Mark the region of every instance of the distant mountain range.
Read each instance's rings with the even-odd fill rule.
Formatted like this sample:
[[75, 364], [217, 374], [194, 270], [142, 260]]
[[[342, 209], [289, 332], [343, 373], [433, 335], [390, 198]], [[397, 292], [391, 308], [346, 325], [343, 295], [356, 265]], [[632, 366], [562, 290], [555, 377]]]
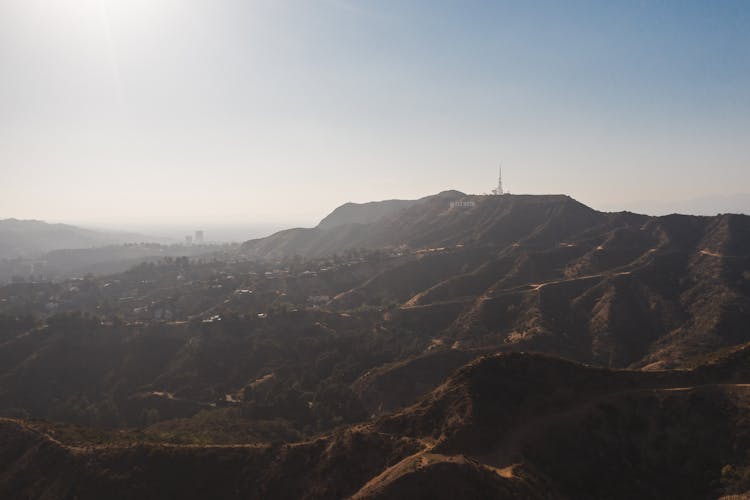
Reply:
[[684, 200], [673, 201], [655, 200], [647, 200], [637, 201], [620, 205], [603, 205], [601, 209], [619, 211], [626, 209], [634, 212], [652, 215], [666, 215], [676, 213], [690, 215], [704, 215], [711, 216], [724, 213], [743, 214], [750, 214], [750, 192], [730, 195], [716, 195]]
[[750, 216], [733, 214], [657, 216], [597, 211], [565, 195], [476, 196], [448, 190], [419, 200], [395, 200], [340, 207], [314, 228], [285, 230], [208, 258], [151, 261], [115, 275], [58, 282], [15, 283], [0, 288], [0, 416], [0, 472], [0, 498], [300, 498], [304, 499], [481, 498], [747, 498], [750, 492]]
[[35, 257], [54, 250], [87, 248], [115, 244], [148, 241], [148, 237], [136, 234], [95, 231], [65, 224], [51, 224], [37, 220], [20, 220], [11, 218], [0, 220], [0, 259], [20, 257]]

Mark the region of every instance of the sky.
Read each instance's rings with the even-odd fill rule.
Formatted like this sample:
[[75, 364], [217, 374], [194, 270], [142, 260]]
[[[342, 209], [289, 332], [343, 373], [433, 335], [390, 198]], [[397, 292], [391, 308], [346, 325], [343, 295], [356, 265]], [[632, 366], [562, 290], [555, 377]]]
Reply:
[[98, 224], [313, 224], [342, 202], [419, 197], [450, 189], [482, 194], [495, 186], [498, 162], [502, 162], [505, 187], [513, 193], [566, 193], [594, 207], [627, 208], [644, 200], [672, 201], [750, 192], [750, 1], [551, 1], [161, 0], [0, 0], [0, 216]]

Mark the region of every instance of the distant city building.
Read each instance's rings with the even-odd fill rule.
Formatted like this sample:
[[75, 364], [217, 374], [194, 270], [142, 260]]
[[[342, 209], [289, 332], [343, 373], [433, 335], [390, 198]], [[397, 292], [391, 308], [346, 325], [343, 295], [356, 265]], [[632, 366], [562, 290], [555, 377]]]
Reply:
[[204, 242], [204, 231], [202, 230], [196, 230], [194, 240], [196, 244], [203, 244]]
[[192, 245], [193, 241], [193, 237], [190, 235], [186, 235], [185, 238], [185, 245], [189, 246]]

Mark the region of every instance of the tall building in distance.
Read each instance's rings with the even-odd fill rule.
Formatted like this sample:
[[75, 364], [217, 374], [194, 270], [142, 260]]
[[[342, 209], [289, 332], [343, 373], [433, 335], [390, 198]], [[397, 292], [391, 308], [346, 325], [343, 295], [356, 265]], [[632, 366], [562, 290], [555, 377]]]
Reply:
[[498, 183], [497, 188], [492, 189], [492, 194], [495, 195], [501, 195], [505, 194], [504, 189], [503, 191], [502, 176], [502, 169], [500, 164], [499, 168], [498, 177]]
[[186, 235], [185, 238], [185, 245], [187, 246], [191, 246], [193, 242], [193, 237], [190, 235]]
[[197, 230], [195, 231], [194, 240], [195, 244], [199, 244], [199, 245], [204, 243], [204, 231], [202, 230]]

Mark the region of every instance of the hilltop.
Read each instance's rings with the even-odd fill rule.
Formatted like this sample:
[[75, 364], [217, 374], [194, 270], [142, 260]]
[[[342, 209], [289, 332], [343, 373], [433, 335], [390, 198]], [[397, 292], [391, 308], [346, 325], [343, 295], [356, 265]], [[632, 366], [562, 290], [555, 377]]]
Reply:
[[510, 348], [541, 350], [607, 366], [656, 368], [679, 365], [694, 355], [748, 340], [744, 319], [750, 310], [750, 216], [728, 214], [711, 217], [674, 215], [657, 217], [636, 214], [598, 212], [564, 195], [471, 196], [452, 190], [419, 200], [375, 222], [290, 230], [244, 244], [242, 250], [253, 257], [286, 258], [295, 255], [318, 257], [364, 248], [390, 255], [413, 255], [398, 262], [393, 259], [355, 287], [336, 293], [331, 305], [341, 310], [396, 302], [400, 307], [390, 315], [397, 324], [419, 325], [443, 343], [475, 347], [503, 345]]
[[350, 202], [340, 206], [320, 221], [317, 227], [321, 229], [326, 229], [338, 226], [352, 224], [369, 224], [385, 217], [391, 216], [406, 208], [410, 207], [419, 202], [419, 200], [384, 200], [386, 201], [371, 202], [358, 204]]
[[[525, 195], [487, 196], [467, 195], [458, 191], [445, 191], [407, 204], [384, 202], [367, 207], [359, 206], [357, 211], [371, 210], [368, 216], [348, 224], [335, 224], [328, 222], [315, 228], [299, 228], [282, 231], [268, 237], [249, 241], [243, 245], [243, 252], [250, 257], [274, 258], [297, 255], [308, 257], [320, 257], [359, 248], [398, 248], [404, 246], [412, 248], [443, 247], [449, 245], [508, 245], [522, 239], [539, 244], [607, 222], [611, 216], [595, 211], [564, 195]], [[337, 209], [323, 221], [340, 220], [338, 214], [354, 211], [346, 205]]]

